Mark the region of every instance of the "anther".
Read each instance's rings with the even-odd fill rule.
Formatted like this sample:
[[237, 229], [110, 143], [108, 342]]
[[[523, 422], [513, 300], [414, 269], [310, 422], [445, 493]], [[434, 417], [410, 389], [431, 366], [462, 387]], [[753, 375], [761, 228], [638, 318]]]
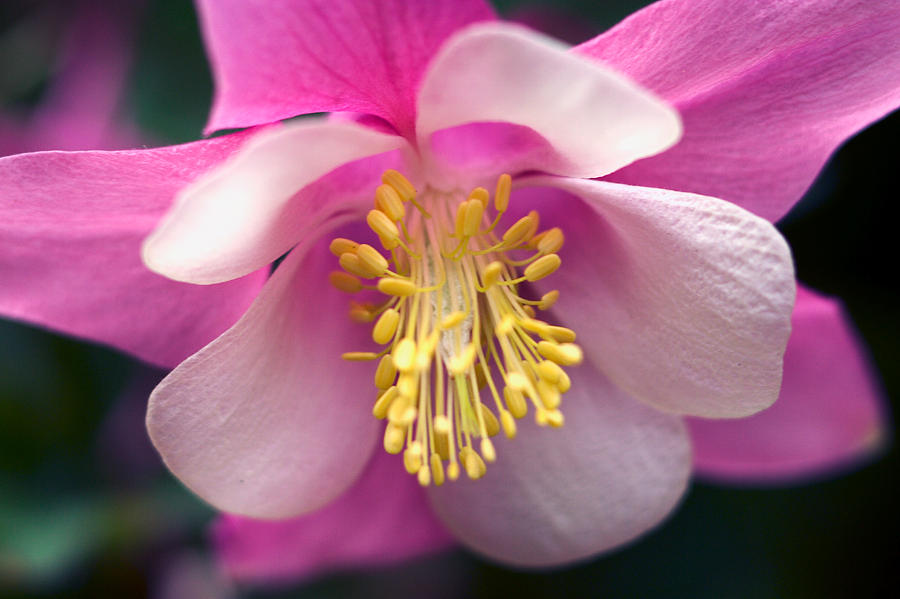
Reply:
[[486, 461], [491, 463], [496, 461], [496, 452], [493, 443], [487, 438], [482, 438], [480, 445], [481, 454]]
[[523, 395], [520, 389], [516, 389], [509, 386], [504, 387], [504, 398], [510, 413], [516, 418], [523, 418], [527, 413], [527, 404]]
[[510, 372], [507, 376], [507, 384], [509, 388], [520, 392], [528, 387], [528, 380], [526, 376], [519, 372]]
[[478, 234], [484, 211], [485, 204], [477, 199], [467, 201], [464, 219], [464, 227], [463, 232], [466, 237], [472, 237]]
[[538, 354], [563, 366], [573, 366], [581, 363], [583, 357], [583, 353], [580, 347], [572, 343], [566, 343], [558, 344], [546, 341], [540, 341], [537, 346]]
[[555, 385], [560, 379], [564, 372], [560, 366], [554, 362], [549, 360], [544, 360], [537, 364], [537, 372], [541, 378]]
[[406, 279], [390, 278], [381, 278], [377, 284], [377, 289], [383, 293], [399, 297], [404, 297], [412, 295], [416, 292], [416, 286], [413, 282]]
[[470, 344], [465, 347], [460, 353], [455, 355], [449, 360], [448, 367], [448, 371], [453, 375], [459, 375], [463, 374], [469, 370], [474, 362], [474, 360], [476, 353], [476, 349], [474, 345]]
[[334, 255], [338, 257], [345, 253], [354, 253], [359, 246], [359, 244], [349, 239], [343, 238], [336, 238], [331, 241], [329, 248]]
[[461, 311], [454, 311], [448, 315], [442, 320], [440, 324], [440, 328], [445, 329], [451, 329], [457, 326], [462, 323], [465, 318], [465, 313]]
[[381, 421], [386, 418], [390, 407], [393, 401], [400, 394], [396, 386], [391, 386], [379, 395], [373, 407], [373, 416]]
[[398, 228], [385, 213], [377, 209], [369, 210], [366, 220], [369, 226], [379, 237], [391, 240], [397, 240], [401, 236]]
[[375, 276], [380, 276], [388, 269], [388, 261], [374, 248], [367, 244], [361, 244], [357, 250], [357, 255], [363, 267]]
[[386, 355], [381, 358], [374, 377], [376, 387], [380, 389], [387, 389], [392, 385], [396, 377], [397, 371], [393, 362], [392, 356]]
[[561, 260], [557, 254], [549, 254], [540, 258], [528, 266], [524, 272], [525, 279], [531, 282], [537, 281], [548, 276], [557, 270], [561, 264]]
[[391, 221], [395, 222], [401, 220], [405, 215], [405, 209], [401, 198], [396, 189], [387, 184], [383, 184], [376, 189], [375, 196], [375, 204], [377, 208], [385, 213]]
[[362, 282], [355, 276], [346, 272], [338, 271], [329, 272], [329, 282], [338, 290], [348, 293], [356, 293], [362, 289]]
[[531, 213], [521, 218], [506, 230], [501, 239], [506, 247], [513, 247], [517, 246], [525, 239], [528, 232], [531, 228], [534, 217]]
[[440, 486], [445, 482], [443, 464], [440, 458], [437, 454], [432, 454], [430, 461], [432, 476], [435, 486]]
[[559, 297], [559, 290], [552, 290], [552, 291], [545, 293], [541, 298], [538, 308], [541, 310], [547, 310], [555, 304]]
[[408, 202], [415, 198], [416, 194], [416, 190], [410, 181], [404, 176], [396, 170], [388, 169], [382, 175], [382, 182], [393, 187], [404, 202]]
[[559, 228], [555, 227], [543, 233], [544, 234], [537, 244], [537, 250], [542, 254], [550, 254], [558, 252], [561, 248], [564, 242], [564, 237], [562, 232]]
[[483, 285], [485, 289], [492, 287], [497, 281], [502, 271], [503, 265], [498, 261], [493, 261], [485, 268], [482, 273]]
[[349, 273], [364, 278], [373, 278], [374, 276], [364, 264], [356, 253], [346, 252], [340, 256], [339, 263], [342, 268]]
[[511, 177], [507, 174], [503, 174], [498, 179], [494, 199], [494, 207], [497, 212], [502, 213], [506, 211], [508, 207], [510, 197], [511, 185]]
[[375, 359], [379, 356], [373, 352], [346, 352], [342, 354], [342, 359], [349, 361], [370, 361]]
[[469, 200], [477, 200], [481, 203], [483, 208], [486, 207], [489, 201], [489, 194], [488, 190], [482, 187], [477, 187], [471, 191], [468, 197]]
[[405, 439], [405, 427], [389, 422], [386, 428], [384, 438], [384, 447], [387, 453], [392, 454], [399, 454], [402, 450]]
[[545, 332], [547, 337], [551, 340], [561, 343], [570, 343], [576, 341], [576, 333], [572, 330], [565, 327], [548, 325]]
[[494, 436], [500, 432], [500, 424], [491, 410], [483, 404], [481, 404], [481, 411], [486, 431], [488, 436]]
[[507, 438], [512, 439], [516, 437], [517, 429], [514, 416], [508, 411], [503, 411], [501, 414], [501, 421], [502, 427]]
[[537, 392], [544, 407], [549, 410], [553, 410], [559, 407], [561, 399], [561, 395], [558, 389], [554, 384], [542, 379], [537, 382]]
[[393, 338], [397, 330], [400, 319], [400, 313], [395, 309], [391, 308], [383, 312], [372, 331], [372, 337], [375, 342], [379, 344], [386, 344]]
[[408, 337], [403, 339], [398, 343], [393, 352], [393, 360], [395, 368], [401, 372], [406, 372], [412, 369], [416, 350], [416, 345], [414, 340]]

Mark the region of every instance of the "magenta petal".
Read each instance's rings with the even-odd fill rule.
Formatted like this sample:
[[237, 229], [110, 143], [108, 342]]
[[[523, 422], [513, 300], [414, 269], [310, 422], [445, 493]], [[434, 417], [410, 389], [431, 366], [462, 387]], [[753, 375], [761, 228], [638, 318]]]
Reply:
[[263, 284], [265, 273], [260, 272], [226, 284], [206, 287], [177, 283], [149, 271], [140, 260], [140, 244], [168, 208], [177, 190], [230, 155], [248, 137], [244, 133], [177, 146], [145, 150], [110, 152], [48, 152], [0, 158], [0, 212], [0, 310], [4, 315], [114, 346], [157, 365], [171, 367], [213, 339], [239, 318]]
[[304, 113], [350, 111], [374, 114], [389, 121], [401, 133], [411, 138], [415, 112], [414, 97], [424, 68], [437, 49], [453, 31], [471, 22], [493, 18], [493, 11], [482, 0], [455, 0], [451, 2], [424, 2], [413, 0], [268, 0], [260, 3], [241, 0], [198, 0], [198, 6], [216, 83], [216, 97], [207, 130], [262, 124]]
[[884, 440], [885, 424], [878, 391], [862, 349], [838, 302], [818, 295], [800, 286], [792, 321], [794, 329], [785, 354], [784, 377], [780, 398], [770, 409], [749, 418], [733, 421], [690, 420], [690, 430], [694, 441], [697, 466], [700, 473], [716, 478], [739, 480], [774, 480], [819, 473], [871, 454]]
[[806, 190], [830, 154], [847, 137], [900, 105], [900, 13], [895, 2], [797, 1], [768, 0], [755, 2], [671, 0], [652, 4], [608, 32], [578, 47], [575, 51], [614, 66], [671, 102], [683, 116], [685, 135], [679, 144], [664, 154], [643, 160], [613, 176], [616, 181], [702, 193], [732, 201], [772, 221], [784, 215]]
[[[311, 239], [296, 247], [276, 270], [244, 317], [223, 335], [178, 366], [151, 394], [147, 418], [150, 436], [170, 470], [194, 492], [220, 510], [261, 518], [285, 518], [314, 510], [336, 497], [355, 480], [369, 457], [379, 434], [370, 410], [373, 393], [371, 365], [342, 361], [340, 353], [371, 345], [369, 328], [348, 321], [346, 296], [327, 285], [327, 273], [336, 263], [324, 240]], [[342, 223], [323, 223], [320, 234]]]
[[416, 478], [406, 473], [399, 458], [377, 450], [356, 483], [341, 496], [317, 512], [286, 521], [263, 521], [225, 514], [216, 524], [214, 531], [215, 544], [225, 570], [237, 580], [268, 582], [297, 579], [345, 568], [385, 565], [451, 546], [453, 540], [436, 519]]
[[496, 560], [519, 566], [551, 566], [582, 559], [631, 540], [658, 524], [673, 508], [685, 490], [690, 471], [690, 444], [681, 418], [659, 412], [630, 398], [587, 364], [571, 370], [572, 388], [563, 401], [562, 409], [567, 419], [562, 429], [539, 428], [530, 417], [520, 421], [517, 439], [497, 441], [497, 462], [488, 465], [485, 477], [477, 481], [461, 480], [428, 490], [435, 510], [454, 535], [474, 550]]
[[780, 388], [783, 351], [788, 339], [795, 289], [792, 261], [786, 242], [770, 223], [730, 203], [706, 196], [587, 180], [541, 177], [521, 181], [523, 186], [544, 185], [562, 189], [585, 200], [583, 205], [569, 197], [559, 214], [568, 241], [562, 252], [562, 268], [538, 285], [558, 287], [561, 296], [554, 311], [559, 320], [576, 330], [587, 360], [633, 396], [667, 412], [716, 418], [746, 416], [773, 404]]

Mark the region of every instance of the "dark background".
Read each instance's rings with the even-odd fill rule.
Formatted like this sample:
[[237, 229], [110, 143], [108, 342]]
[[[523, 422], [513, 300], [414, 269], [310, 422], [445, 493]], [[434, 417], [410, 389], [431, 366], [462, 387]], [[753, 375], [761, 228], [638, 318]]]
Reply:
[[[184, 490], [163, 470], [142, 429], [146, 395], [162, 374], [116, 352], [9, 321], [0, 321], [0, 597], [160, 597], [206, 571], [205, 531], [214, 513]], [[864, 467], [786, 488], [731, 488], [696, 482], [678, 512], [664, 525], [634, 545], [582, 565], [550, 573], [513, 573], [458, 550], [385, 569], [344, 573], [281, 591], [240, 590], [241, 597], [558, 597], [562, 596], [768, 598], [868, 597], [896, 587], [898, 532], [898, 459], [894, 444]], [[895, 114], [855, 136], [837, 152], [805, 198], [779, 226], [793, 247], [799, 279], [815, 289], [842, 298], [879, 371], [886, 402], [895, 405], [900, 387], [897, 366], [900, 329], [895, 209], [900, 187], [900, 115]], [[128, 78], [124, 113], [137, 123], [147, 144], [185, 142], [199, 137], [210, 104], [211, 82], [191, 3], [186, 0], [148, 0], [136, 27], [134, 63]], [[532, 20], [536, 10], [553, 10], [552, 33], [576, 43], [602, 31], [647, 2], [632, 1], [528, 3], [511, 1], [496, 2], [503, 15]], [[46, 15], [65, 15], [68, 3], [5, 1], [0, 8], [0, 40], [38, 7]], [[0, 87], [2, 110], [22, 110], [39, 101], [47, 79], [38, 78], [22, 88]], [[35, 39], [29, 59], [41, 61], [42, 50], [52, 54], [54, 37]], [[0, 54], [4, 71], [23, 56]]]

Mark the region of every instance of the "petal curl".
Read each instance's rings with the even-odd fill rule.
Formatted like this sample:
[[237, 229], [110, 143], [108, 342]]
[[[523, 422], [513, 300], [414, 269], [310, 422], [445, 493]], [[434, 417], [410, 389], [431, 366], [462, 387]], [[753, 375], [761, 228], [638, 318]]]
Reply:
[[576, 48], [575, 52], [612, 65], [672, 103], [683, 116], [685, 133], [680, 144], [663, 154], [639, 162], [613, 176], [615, 181], [700, 193], [726, 199], [772, 221], [782, 217], [805, 192], [831, 153], [850, 135], [900, 106], [900, 12], [894, 2], [828, 0], [811, 2], [771, 0], [752, 2], [669, 0], [650, 5], [606, 33]]
[[556, 285], [561, 293], [555, 311], [558, 319], [575, 329], [590, 361], [631, 395], [667, 412], [716, 418], [747, 416], [774, 403], [781, 383], [782, 357], [790, 330], [790, 316], [795, 294], [793, 267], [787, 243], [770, 223], [728, 202], [698, 195], [596, 181], [545, 177], [523, 180], [522, 185], [547, 185], [569, 192], [585, 201], [555, 202], [568, 242], [562, 253], [563, 267], [539, 286]]
[[177, 190], [229, 157], [249, 136], [243, 133], [177, 146], [134, 151], [45, 152], [0, 158], [0, 280], [0, 314], [110, 345], [158, 365], [171, 368], [232, 325], [248, 307], [267, 276], [263, 271], [223, 285], [201, 287], [174, 282], [149, 271], [140, 261], [140, 244], [171, 204]]
[[[244, 317], [223, 335], [178, 366], [152, 393], [146, 418], [151, 439], [170, 470], [194, 492], [220, 510], [260, 518], [284, 518], [315, 510], [343, 492], [356, 478], [369, 457], [378, 435], [371, 413], [371, 373], [363, 365], [341, 361], [341, 352], [359, 347], [369, 339], [368, 330], [347, 320], [345, 297], [324, 282], [335, 261], [324, 242], [306, 241], [293, 250], [276, 270]], [[324, 231], [338, 222], [323, 224]]]
[[367, 567], [390, 564], [451, 546], [453, 540], [432, 513], [424, 492], [415, 478], [406, 473], [398, 457], [376, 450], [358, 481], [340, 497], [317, 512], [286, 521], [263, 521], [228, 515], [219, 519], [213, 531], [216, 548], [225, 570], [236, 580], [270, 582], [304, 578], [340, 569]]
[[566, 394], [562, 408], [566, 418], [565, 426], [557, 430], [537, 427], [529, 416], [521, 422], [516, 440], [497, 442], [497, 462], [488, 465], [485, 477], [477, 481], [463, 480], [437, 488], [429, 487], [429, 496], [439, 517], [460, 540], [474, 550], [496, 560], [518, 566], [547, 567], [582, 559], [632, 540], [659, 523], [672, 510], [684, 492], [690, 472], [690, 444], [681, 418], [660, 412], [631, 399], [587, 363], [571, 371], [572, 389]]
[[198, 0], [198, 7], [216, 84], [216, 93], [207, 131], [266, 123], [305, 113], [347, 111], [374, 114], [388, 121], [401, 133], [411, 138], [415, 112], [414, 99], [421, 75], [435, 51], [453, 31], [470, 23], [494, 18], [490, 5], [480, 0], [456, 0], [452, 2], [422, 2], [414, 0], [383, 0], [376, 2], [357, 0]]
[[699, 473], [713, 478], [740, 481], [774, 481], [822, 473], [868, 456], [884, 444], [886, 429], [879, 394], [863, 350], [842, 311], [840, 303], [799, 286], [793, 318], [793, 331], [785, 353], [784, 378], [779, 399], [770, 409], [748, 418], [734, 421], [689, 420], [689, 429], [695, 445], [696, 463]]
[[329, 196], [313, 183], [344, 164], [405, 146], [406, 142], [399, 136], [382, 134], [350, 122], [332, 122], [316, 120], [273, 128], [257, 135], [228, 162], [179, 193], [174, 207], [143, 245], [143, 259], [150, 269], [175, 280], [203, 284], [215, 283], [236, 278], [272, 262], [331, 215], [354, 206], [357, 210], [379, 182], [375, 174], [369, 190], [362, 196], [350, 196], [340, 189], [328, 189]]
[[650, 93], [613, 71], [565, 51], [565, 46], [554, 40], [514, 25], [488, 24], [471, 26], [447, 42], [430, 66], [419, 93], [417, 131], [424, 148], [429, 137], [438, 130], [476, 122], [503, 122], [528, 127], [545, 139], [550, 148], [526, 161], [519, 156], [506, 170], [513, 172], [531, 169], [572, 176], [595, 177], [607, 174], [635, 160], [663, 151], [677, 141], [680, 135], [680, 123], [677, 113]]

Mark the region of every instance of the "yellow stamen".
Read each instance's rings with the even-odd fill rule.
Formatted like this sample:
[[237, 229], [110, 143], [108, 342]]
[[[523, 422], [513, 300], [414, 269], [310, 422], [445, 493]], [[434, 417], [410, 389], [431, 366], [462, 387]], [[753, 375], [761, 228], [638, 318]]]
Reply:
[[[562, 396], [572, 384], [563, 367], [574, 366], [584, 360], [573, 330], [536, 319], [535, 308], [547, 310], [557, 302], [559, 291], [550, 291], [539, 299], [521, 298], [519, 284], [547, 278], [562, 265], [558, 254], [565, 237], [556, 226], [537, 234], [540, 218], [535, 210], [506, 228], [502, 236], [495, 232], [510, 204], [511, 177], [503, 175], [498, 179], [492, 204], [488, 189], [478, 187], [467, 194], [425, 188], [420, 194], [399, 171], [385, 171], [375, 193], [375, 208], [367, 213], [366, 221], [390, 256], [370, 245], [339, 237], [329, 245], [343, 269], [328, 275], [332, 286], [349, 293], [376, 289], [386, 295], [379, 304], [351, 302], [350, 316], [354, 321], [372, 323], [371, 340], [383, 346], [382, 352], [348, 352], [342, 356], [348, 360], [379, 360], [373, 376], [378, 394], [372, 409], [373, 417], [386, 421], [383, 446], [388, 453], [401, 454], [405, 469], [424, 486], [456, 481], [463, 471], [472, 480], [485, 476], [486, 465], [502, 458], [491, 439], [502, 431], [508, 440], [517, 437], [517, 419], [527, 416], [531, 403], [537, 423], [554, 428], [563, 426]], [[375, 286], [359, 280], [376, 278]]]

